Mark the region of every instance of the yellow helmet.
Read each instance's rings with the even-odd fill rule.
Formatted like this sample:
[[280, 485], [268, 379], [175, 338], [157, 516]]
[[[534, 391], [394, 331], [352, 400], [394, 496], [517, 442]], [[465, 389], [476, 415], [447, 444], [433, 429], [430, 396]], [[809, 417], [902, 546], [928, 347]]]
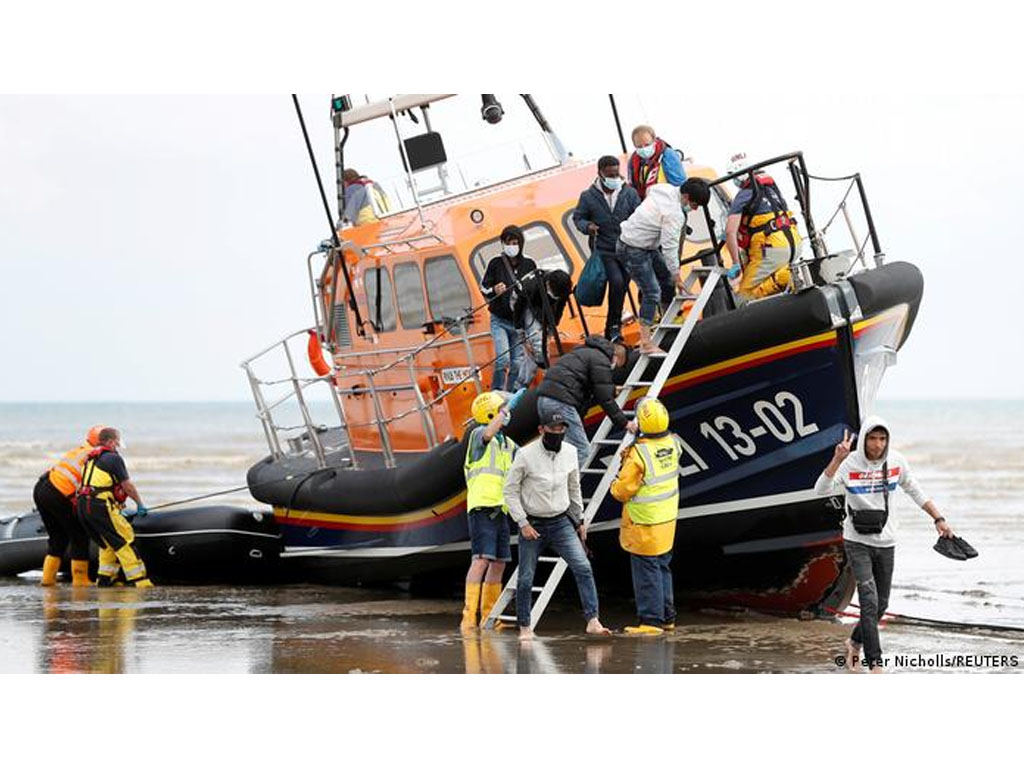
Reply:
[[656, 434], [667, 431], [669, 425], [669, 415], [667, 409], [657, 398], [648, 397], [642, 399], [637, 408], [637, 417], [640, 429], [645, 434]]
[[474, 400], [471, 409], [472, 414], [476, 422], [483, 425], [489, 424], [495, 417], [498, 413], [499, 409], [505, 404], [505, 398], [496, 391], [489, 391], [479, 394]]

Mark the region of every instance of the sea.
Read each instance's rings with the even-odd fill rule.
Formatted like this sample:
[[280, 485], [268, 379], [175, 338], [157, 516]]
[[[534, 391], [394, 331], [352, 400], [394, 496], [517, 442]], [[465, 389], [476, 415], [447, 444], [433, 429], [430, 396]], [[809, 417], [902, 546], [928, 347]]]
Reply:
[[[841, 644], [856, 616], [856, 598], [848, 616], [831, 621], [770, 617], [745, 612], [709, 611], [683, 615], [676, 632], [652, 642], [616, 635], [603, 641], [585, 638], [573, 605], [556, 607], [533, 643], [520, 645], [512, 632], [465, 637], [458, 632], [459, 599], [422, 598], [404, 592], [304, 585], [276, 587], [157, 587], [150, 591], [40, 589], [37, 571], [0, 581], [0, 672], [671, 672], [842, 672]], [[931, 520], [901, 493], [894, 497], [893, 513], [899, 529], [894, 586], [882, 643], [895, 672], [1024, 671], [1024, 401], [880, 401], [874, 410], [891, 422], [893, 445], [907, 457], [918, 480], [956, 530], [981, 553], [968, 562], [949, 561], [932, 550], [936, 537]], [[32, 510], [33, 483], [57, 456], [78, 443], [91, 424], [112, 424], [123, 431], [125, 463], [150, 507], [212, 494], [211, 502], [263, 509], [244, 489], [246, 469], [269, 452], [251, 403], [0, 403], [0, 519]], [[619, 628], [631, 620], [631, 605], [614, 603], [601, 610], [606, 623]]]

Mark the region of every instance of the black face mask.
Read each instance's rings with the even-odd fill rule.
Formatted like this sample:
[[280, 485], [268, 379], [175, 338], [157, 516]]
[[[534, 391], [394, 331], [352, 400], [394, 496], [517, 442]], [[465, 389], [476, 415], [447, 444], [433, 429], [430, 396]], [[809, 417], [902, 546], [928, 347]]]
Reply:
[[542, 436], [542, 443], [545, 448], [546, 449], [552, 452], [558, 452], [560, 449], [565, 436], [565, 433], [544, 432]]

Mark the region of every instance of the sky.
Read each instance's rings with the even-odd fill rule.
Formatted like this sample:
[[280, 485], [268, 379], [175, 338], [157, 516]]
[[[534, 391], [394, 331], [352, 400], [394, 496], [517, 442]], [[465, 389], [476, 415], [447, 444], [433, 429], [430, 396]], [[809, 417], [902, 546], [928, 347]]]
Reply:
[[[312, 322], [304, 257], [329, 234], [289, 94], [253, 96], [2, 96], [0, 102], [0, 257], [5, 276], [0, 354], [9, 375], [0, 378], [0, 400], [170, 400], [247, 399], [248, 389], [239, 364], [244, 357]], [[895, 398], [1003, 398], [1024, 396], [1022, 362], [1014, 351], [1016, 244], [1024, 163], [1018, 149], [1024, 97], [991, 95], [818, 97], [795, 101], [783, 116], [738, 123], [722, 105], [677, 94], [615, 94], [625, 126], [646, 121], [696, 161], [721, 168], [737, 150], [757, 159], [803, 149], [812, 174], [833, 175], [861, 171], [887, 259], [912, 261], [925, 272], [925, 296], [917, 323], [880, 395]], [[550, 122], [575, 157], [590, 159], [617, 149], [606, 93], [536, 95]], [[443, 102], [434, 107], [434, 127], [445, 136], [450, 157], [479, 153], [479, 141], [500, 144], [532, 130], [518, 95], [500, 93], [508, 118], [493, 134], [479, 118], [476, 96]], [[400, 170], [387, 124], [352, 130], [348, 163], [381, 179]], [[300, 94], [307, 125], [333, 201], [333, 163], [327, 94]], [[818, 224], [831, 212], [835, 188], [812, 191]]]
[[[8, 374], [0, 378], [0, 400], [237, 400], [249, 397], [240, 360], [312, 321], [304, 258], [329, 233], [290, 97], [280, 96], [0, 96], [0, 260], [7, 288], [0, 306], [0, 357]], [[879, 394], [891, 398], [1015, 398], [1023, 396], [1021, 361], [1014, 351], [1016, 236], [1011, 223], [1019, 219], [1024, 162], [1018, 149], [1024, 97], [985, 95], [827, 96], [795, 100], [782, 115], [737, 122], [725, 101], [674, 94], [623, 94], [616, 96], [624, 125], [647, 122], [696, 161], [722, 168], [733, 151], [760, 158], [802, 148], [812, 173], [827, 175], [862, 172], [886, 258], [913, 262], [924, 272], [926, 289], [917, 325]], [[617, 140], [606, 94], [535, 94], [550, 122], [574, 156], [590, 159], [616, 150]], [[434, 108], [434, 127], [446, 137], [450, 158], [479, 151], [479, 141], [500, 144], [532, 130], [517, 94], [499, 94], [508, 117], [492, 134], [479, 118], [477, 97], [448, 101]], [[347, 161], [378, 179], [400, 170], [389, 126], [353, 129]], [[331, 200], [334, 196], [329, 94], [301, 94], [301, 101]], [[833, 190], [814, 195], [818, 224], [830, 213]]]

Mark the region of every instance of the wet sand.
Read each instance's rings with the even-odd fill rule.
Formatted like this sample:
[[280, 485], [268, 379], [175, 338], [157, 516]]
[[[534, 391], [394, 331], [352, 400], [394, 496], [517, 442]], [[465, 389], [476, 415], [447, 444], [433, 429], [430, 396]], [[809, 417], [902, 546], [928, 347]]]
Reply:
[[[850, 629], [850, 622], [778, 618], [746, 613], [706, 612], [681, 615], [676, 631], [653, 639], [621, 635], [598, 639], [586, 637], [572, 603], [548, 612], [535, 641], [521, 644], [513, 630], [463, 636], [458, 630], [460, 605], [454, 600], [416, 599], [400, 593], [311, 586], [259, 588], [198, 587], [158, 587], [148, 590], [56, 587], [44, 590], [28, 578], [0, 580], [0, 672], [259, 673], [521, 673], [843, 672], [834, 662]], [[883, 631], [883, 645], [893, 665], [897, 656], [929, 659], [938, 653], [1020, 658], [1019, 666], [961, 667], [960, 671], [1021, 671], [1024, 667], [1024, 632], [913, 627], [890, 622]], [[617, 629], [631, 621], [629, 604], [605, 602], [602, 619]], [[951, 671], [947, 668], [916, 669], [893, 667], [893, 671]]]

